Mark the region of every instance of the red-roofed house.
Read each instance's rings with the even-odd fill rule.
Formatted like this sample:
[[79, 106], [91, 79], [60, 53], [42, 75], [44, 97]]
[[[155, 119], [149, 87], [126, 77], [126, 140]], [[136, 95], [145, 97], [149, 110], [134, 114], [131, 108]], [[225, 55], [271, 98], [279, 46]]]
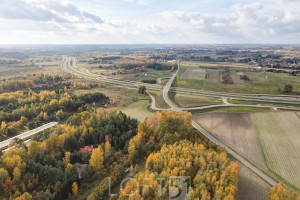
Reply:
[[84, 147], [79, 149], [80, 154], [81, 153], [87, 152], [91, 152], [95, 149], [93, 147], [89, 146], [84, 146]]

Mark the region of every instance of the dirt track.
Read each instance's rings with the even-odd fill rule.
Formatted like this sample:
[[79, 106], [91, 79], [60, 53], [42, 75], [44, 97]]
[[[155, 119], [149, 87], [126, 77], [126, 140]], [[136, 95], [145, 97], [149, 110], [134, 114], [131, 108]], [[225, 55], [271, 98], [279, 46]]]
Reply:
[[194, 114], [193, 116], [196, 121], [203, 127], [214, 135], [220, 140], [228, 145], [237, 152], [249, 160], [256, 165], [262, 170], [267, 171], [266, 165], [263, 156], [257, 135], [254, 127], [249, 113], [207, 113], [203, 114]]

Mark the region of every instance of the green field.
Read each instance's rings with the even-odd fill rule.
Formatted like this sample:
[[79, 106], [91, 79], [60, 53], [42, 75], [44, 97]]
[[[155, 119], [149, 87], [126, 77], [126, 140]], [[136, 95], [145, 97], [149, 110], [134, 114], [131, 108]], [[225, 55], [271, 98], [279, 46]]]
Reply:
[[213, 112], [260, 112], [271, 111], [271, 110], [267, 108], [263, 108], [247, 107], [219, 107], [221, 108], [217, 108], [213, 109]]
[[170, 77], [173, 72], [172, 72], [169, 70], [159, 70], [147, 69], [147, 71], [148, 72], [144, 73], [148, 75], [145, 75], [141, 78], [138, 80], [142, 82], [144, 80], [157, 80], [159, 78], [166, 77]]
[[[235, 67], [230, 68], [230, 73], [235, 74], [238, 72], [242, 72], [250, 78], [250, 82], [231, 84], [227, 84], [212, 82], [205, 80], [200, 80], [180, 79], [181, 75], [189, 68], [196, 69], [196, 68], [200, 69], [199, 65], [181, 64], [181, 68], [178, 74], [177, 79], [177, 85], [181, 87], [193, 88], [194, 89], [216, 91], [224, 92], [241, 93], [267, 93], [274, 94], [278, 93], [278, 88], [283, 88], [287, 84], [291, 84], [293, 87], [295, 93], [300, 93], [300, 80], [299, 76], [291, 76], [287, 74], [274, 73], [268, 72], [267, 73], [251, 71], [247, 71], [242, 68], [233, 68]], [[207, 70], [207, 72], [215, 72], [225, 70], [220, 67], [219, 69], [213, 68], [209, 68], [201, 67]]]
[[163, 92], [161, 91], [154, 91], [150, 90], [149, 92], [155, 99], [156, 107], [159, 108], [169, 108], [168, 104], [165, 101], [163, 97]]
[[161, 85], [166, 85], [169, 80], [170, 79], [162, 79], [161, 81]]
[[138, 93], [136, 89], [132, 89], [116, 87], [108, 87], [106, 88], [97, 88], [86, 90], [76, 90], [75, 89], [74, 94], [80, 95], [82, 94], [100, 92], [108, 96], [111, 100], [116, 101], [118, 101], [117, 109], [123, 112], [131, 117], [136, 118], [140, 121], [142, 121], [147, 117], [151, 116], [154, 113], [151, 113], [147, 108], [148, 103], [149, 105], [150, 97], [147, 95], [143, 95]]
[[250, 101], [236, 100], [228, 99], [228, 101], [227, 99], [228, 103], [235, 104], [241, 104], [254, 105], [263, 104], [263, 102], [254, 102]]
[[202, 96], [186, 94], [178, 94], [171, 92], [170, 91], [169, 96], [174, 103], [178, 105], [176, 106], [183, 107], [196, 107], [201, 106], [212, 105], [223, 104], [223, 101], [219, 98]]
[[84, 89], [78, 89], [74, 91], [74, 94], [79, 95], [89, 93], [101, 92], [102, 93], [109, 97], [111, 100], [119, 102], [118, 103], [118, 109], [123, 109], [121, 108], [126, 107], [135, 102], [141, 100], [145, 100], [149, 101], [152, 99], [147, 95], [143, 95], [138, 93], [137, 89], [130, 88], [116, 87], [111, 87], [107, 86], [106, 88], [102, 88]]
[[293, 189], [300, 192], [300, 144], [299, 136], [300, 124], [300, 113], [294, 112], [263, 112], [261, 113], [252, 113], [251, 117], [257, 131], [264, 155], [266, 162], [267, 166], [274, 175], [281, 181], [286, 184]]
[[149, 101], [147, 100], [140, 100], [138, 101], [133, 103], [128, 106], [129, 107], [124, 107], [119, 110], [121, 111], [127, 115], [133, 118], [135, 118], [139, 120], [139, 121], [143, 121], [148, 117], [150, 117], [154, 114], [148, 110], [147, 107], [149, 103]]

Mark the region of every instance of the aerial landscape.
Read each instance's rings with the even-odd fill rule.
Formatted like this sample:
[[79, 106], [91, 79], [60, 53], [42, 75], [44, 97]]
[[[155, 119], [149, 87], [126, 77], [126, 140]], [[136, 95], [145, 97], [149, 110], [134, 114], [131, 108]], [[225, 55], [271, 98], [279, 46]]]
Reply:
[[223, 2], [212, 0], [195, 1], [119, 0], [103, 1], [89, 0], [85, 1], [43, 0], [2, 0], [0, 6], [0, 199], [7, 200], [101, 200], [177, 199], [184, 200], [300, 200], [300, 10], [300, 1], [294, 0], [264, 1], [260, 2], [227, 0]]

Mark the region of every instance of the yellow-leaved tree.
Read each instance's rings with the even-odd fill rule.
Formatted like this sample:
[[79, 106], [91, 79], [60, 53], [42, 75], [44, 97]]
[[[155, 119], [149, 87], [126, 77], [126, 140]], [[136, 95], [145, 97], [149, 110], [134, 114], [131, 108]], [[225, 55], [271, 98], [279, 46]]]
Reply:
[[270, 189], [269, 196], [270, 200], [295, 200], [297, 197], [297, 200], [300, 199], [300, 196], [295, 197], [297, 195], [282, 184], [280, 183], [275, 185]]
[[75, 196], [78, 192], [78, 186], [76, 182], [75, 181], [72, 185], [72, 192]]
[[108, 155], [111, 153], [111, 144], [110, 144], [108, 136], [105, 136], [105, 141], [106, 139], [105, 146], [105, 154]]
[[104, 168], [103, 163], [104, 159], [103, 155], [104, 153], [102, 148], [100, 144], [99, 147], [93, 150], [89, 163], [93, 170], [101, 172], [100, 171]]

